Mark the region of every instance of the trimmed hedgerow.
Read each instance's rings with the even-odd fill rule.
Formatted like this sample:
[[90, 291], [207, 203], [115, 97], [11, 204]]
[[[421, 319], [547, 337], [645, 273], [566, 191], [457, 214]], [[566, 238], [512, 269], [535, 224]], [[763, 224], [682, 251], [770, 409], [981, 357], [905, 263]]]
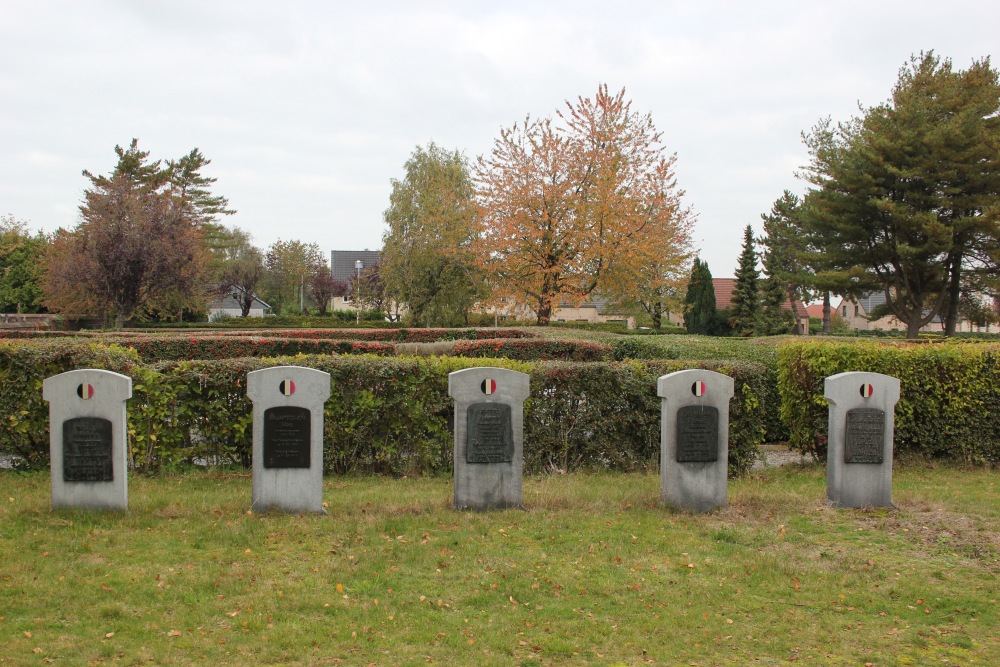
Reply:
[[[252, 405], [246, 395], [246, 373], [263, 367], [292, 364], [315, 368], [331, 374], [331, 398], [325, 405], [324, 470], [329, 473], [357, 472], [393, 475], [451, 471], [453, 455], [452, 400], [447, 394], [448, 372], [474, 366], [498, 366], [531, 374], [531, 396], [525, 412], [525, 461], [528, 472], [558, 469], [601, 468], [628, 470], [655, 464], [659, 447], [659, 400], [654, 393], [658, 375], [692, 366], [681, 362], [634, 361], [618, 363], [526, 362], [503, 359], [298, 356], [278, 359], [245, 358], [214, 361], [185, 361], [140, 365], [133, 351], [89, 345], [65, 346], [58, 355], [46, 345], [17, 347], [7, 344], [0, 347], [0, 356], [7, 379], [30, 375], [31, 382], [7, 382], [3, 406], [13, 417], [0, 423], [1, 451], [18, 455], [32, 467], [48, 464], [47, 408], [41, 398], [41, 379], [74, 367], [108, 367], [133, 377], [133, 398], [128, 403], [131, 465], [144, 472], [191, 462], [250, 464]], [[760, 391], [764, 375], [760, 366], [738, 362], [702, 362], [699, 366], [730, 373], [736, 381], [736, 397], [731, 406], [730, 467], [735, 474], [748, 468], [764, 433]], [[20, 439], [8, 437], [20, 431]]]
[[780, 397], [778, 386], [777, 348], [785, 341], [798, 339], [790, 336], [753, 338], [749, 339], [712, 337], [689, 335], [665, 335], [653, 337], [626, 336], [611, 341], [615, 359], [679, 359], [688, 361], [735, 360], [754, 362], [762, 365], [766, 380], [758, 389], [765, 425], [765, 442], [783, 442], [789, 439], [789, 432], [780, 415]]
[[[454, 329], [416, 328], [396, 328], [392, 329], [327, 329], [305, 330], [275, 330], [270, 332], [274, 337], [373, 341], [386, 342], [422, 343], [457, 340], [509, 339], [535, 338], [534, 334], [526, 330], [507, 328], [476, 328]], [[257, 333], [220, 331], [212, 333], [222, 336], [235, 336], [260, 335]]]
[[848, 343], [801, 343], [784, 345], [779, 351], [781, 414], [791, 430], [790, 444], [802, 451], [825, 457], [827, 444], [828, 406], [823, 394], [825, 378], [840, 372], [859, 371], [883, 373], [900, 379], [901, 395], [895, 409], [895, 452], [910, 452], [931, 457], [956, 459], [974, 463], [997, 463], [1000, 459], [1000, 346], [983, 344], [899, 344], [859, 341]]
[[761, 390], [766, 380], [761, 365], [744, 362], [631, 361], [620, 363], [579, 364], [560, 362], [537, 363], [531, 374], [531, 398], [525, 414], [525, 465], [528, 470], [570, 471], [580, 468], [604, 468], [630, 470], [656, 465], [659, 455], [661, 400], [656, 394], [656, 382], [661, 375], [690, 368], [704, 368], [729, 375], [734, 378], [735, 394], [730, 406], [729, 466], [731, 474], [739, 474], [749, 469], [757, 455], [765, 433], [765, 424]]
[[534, 339], [511, 340], [507, 339], [489, 339], [485, 340], [457, 340], [453, 349], [455, 355], [473, 358], [504, 358], [531, 361], [561, 360], [582, 362], [605, 361], [611, 360], [613, 356], [611, 346], [599, 343], [572, 340]]
[[42, 397], [42, 385], [46, 378], [71, 370], [86, 368], [109, 370], [131, 376], [139, 366], [139, 359], [135, 353], [116, 346], [105, 346], [88, 343], [53, 341], [13, 342], [0, 341], [0, 453], [15, 455], [14, 463], [20, 466], [34, 468], [47, 466], [49, 458], [49, 438], [48, 405]]
[[387, 356], [395, 354], [394, 344], [368, 341], [348, 340], [320, 340], [297, 338], [206, 336], [117, 336], [111, 339], [120, 345], [135, 349], [145, 363], [185, 360], [214, 360], [231, 358], [292, 356], [298, 354], [374, 354]]
[[0, 339], [26, 339], [30, 340], [62, 338], [79, 337], [79, 332], [39, 330], [15, 329], [0, 329]]

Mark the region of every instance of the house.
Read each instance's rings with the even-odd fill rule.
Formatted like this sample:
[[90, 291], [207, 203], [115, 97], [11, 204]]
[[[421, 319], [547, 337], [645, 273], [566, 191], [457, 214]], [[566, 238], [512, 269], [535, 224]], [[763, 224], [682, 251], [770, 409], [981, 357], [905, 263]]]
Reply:
[[[242, 317], [242, 309], [240, 304], [232, 294], [217, 295], [208, 305], [208, 315], [209, 321], [214, 321], [221, 317]], [[248, 314], [249, 317], [263, 317], [272, 308], [267, 304], [255, 296]]]
[[[330, 265], [332, 277], [336, 280], [350, 285], [359, 273], [380, 263], [382, 252], [378, 250], [332, 250], [330, 254]], [[332, 298], [330, 306], [331, 310], [354, 310], [354, 306], [351, 301], [350, 294], [343, 296], [337, 296]]]
[[607, 298], [591, 295], [590, 299], [577, 305], [573, 303], [564, 301], [557, 307], [553, 311], [550, 321], [555, 324], [561, 322], [617, 323], [623, 324], [627, 329], [636, 329], [636, 320], [634, 316], [626, 315], [617, 312], [609, 306], [611, 302]]
[[[850, 328], [861, 331], [871, 330], [892, 331], [906, 331], [908, 326], [892, 315], [886, 315], [874, 320], [870, 320], [870, 315], [881, 306], [885, 306], [887, 300], [884, 292], [874, 292], [863, 295], [858, 299], [846, 297], [841, 298], [835, 309], [836, 313], [845, 320]], [[940, 333], [944, 331], [944, 322], [940, 316], [935, 316], [929, 323], [919, 330], [925, 333]], [[956, 329], [959, 332], [989, 332], [989, 327], [982, 327], [974, 325], [966, 319], [959, 319]]]
[[[792, 333], [799, 335], [809, 335], [809, 314], [804, 304], [800, 301], [789, 298], [782, 307], [783, 311], [792, 312], [794, 322]], [[717, 310], [728, 310], [732, 305], [732, 298], [736, 283], [736, 278], [713, 278], [713, 287], [715, 294]]]
[[[815, 318], [822, 319], [824, 315], [824, 305], [821, 303], [817, 304], [811, 304], [806, 307], [807, 313], [810, 318]], [[832, 311], [832, 305], [831, 308]]]

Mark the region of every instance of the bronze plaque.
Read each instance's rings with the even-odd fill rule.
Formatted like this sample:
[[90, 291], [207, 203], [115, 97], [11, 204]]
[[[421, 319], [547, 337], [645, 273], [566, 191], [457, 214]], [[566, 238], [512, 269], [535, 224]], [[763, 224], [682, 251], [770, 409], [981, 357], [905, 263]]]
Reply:
[[885, 434], [885, 414], [883, 410], [872, 408], [856, 408], [847, 411], [846, 420], [846, 440], [844, 452], [844, 463], [883, 464], [883, 453]]
[[680, 463], [709, 463], [718, 461], [719, 439], [719, 414], [717, 408], [710, 406], [692, 406], [679, 407], [677, 415], [677, 432], [676, 461]]
[[63, 481], [68, 482], [109, 482], [114, 480], [112, 448], [112, 422], [107, 419], [95, 417], [80, 417], [63, 421]]
[[467, 434], [466, 461], [470, 464], [484, 464], [513, 462], [514, 448], [511, 405], [496, 403], [478, 403], [469, 406], [467, 412]]
[[311, 464], [311, 411], [305, 407], [280, 406], [264, 410], [263, 449], [263, 468], [309, 468]]

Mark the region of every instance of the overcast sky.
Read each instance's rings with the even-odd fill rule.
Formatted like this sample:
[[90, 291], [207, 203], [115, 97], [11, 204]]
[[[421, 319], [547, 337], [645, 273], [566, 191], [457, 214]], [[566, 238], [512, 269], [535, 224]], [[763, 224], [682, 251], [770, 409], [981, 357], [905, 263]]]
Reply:
[[886, 99], [909, 55], [932, 49], [962, 69], [1000, 48], [1000, 3], [994, 1], [820, 2], [418, 2], [104, 1], [0, 0], [0, 210], [45, 231], [77, 225], [79, 204], [87, 181], [80, 172], [110, 173], [116, 163], [113, 148], [136, 137], [153, 158], [177, 158], [197, 146], [212, 162], [205, 172], [238, 213], [225, 221], [248, 230], [262, 248], [280, 239], [318, 243], [322, 250], [380, 248], [390, 184], [415, 146], [432, 142], [474, 158], [489, 151], [500, 130], [530, 115], [550, 116], [569, 99], [593, 95], [600, 83], [625, 91], [637, 112], [650, 113], [668, 151], [677, 153], [677, 180], [698, 216], [695, 242], [716, 277], [732, 276], [746, 223], [760, 231], [760, 217], [785, 190], [804, 191], [793, 172], [808, 159], [799, 134], [825, 115], [840, 121]]

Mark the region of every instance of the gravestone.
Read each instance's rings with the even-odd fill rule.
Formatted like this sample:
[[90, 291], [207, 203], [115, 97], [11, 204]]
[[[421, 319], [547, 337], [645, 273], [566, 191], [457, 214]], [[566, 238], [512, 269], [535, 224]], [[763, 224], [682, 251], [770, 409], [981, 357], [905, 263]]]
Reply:
[[729, 377], [709, 370], [689, 369], [661, 376], [657, 383], [657, 393], [661, 398], [661, 425], [660, 502], [695, 512], [706, 512], [727, 504], [729, 402], [734, 394], [734, 381]]
[[247, 375], [247, 394], [253, 403], [252, 488], [252, 510], [257, 511], [279, 510], [289, 512], [326, 513], [322, 505], [324, 404], [330, 394], [330, 374], [305, 367], [283, 366], [253, 371]]
[[900, 396], [900, 384], [899, 379], [877, 373], [845, 372], [826, 378], [824, 394], [829, 403], [829, 419], [827, 461], [827, 494], [830, 505], [846, 507], [892, 507], [891, 494], [894, 425], [894, 407]]
[[125, 402], [132, 396], [132, 381], [130, 377], [104, 370], [85, 369], [71, 371], [47, 378], [43, 383], [43, 397], [49, 404], [51, 483], [51, 499], [53, 508], [68, 507], [125, 511], [128, 505], [127, 480], [127, 422]]
[[530, 376], [520, 372], [496, 368], [471, 368], [449, 373], [449, 395], [455, 400], [454, 457], [454, 509], [483, 510], [522, 506], [523, 442], [523, 402], [529, 395]]

